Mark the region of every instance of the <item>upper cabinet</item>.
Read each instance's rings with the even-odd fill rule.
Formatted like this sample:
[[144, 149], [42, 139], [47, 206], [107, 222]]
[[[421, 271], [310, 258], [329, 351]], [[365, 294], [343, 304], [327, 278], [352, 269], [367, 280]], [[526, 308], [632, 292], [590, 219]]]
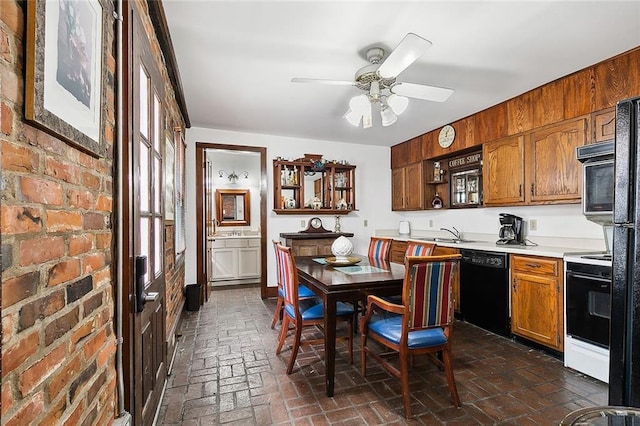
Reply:
[[423, 185], [424, 179], [422, 162], [418, 162], [401, 167], [392, 169], [392, 210], [396, 211], [401, 210], [422, 210], [424, 207], [424, 194]]
[[279, 214], [347, 214], [356, 209], [355, 182], [355, 165], [336, 162], [324, 162], [319, 155], [307, 155], [305, 157], [291, 161], [278, 159], [273, 161], [274, 191], [274, 213]]
[[507, 205], [569, 203], [580, 201], [582, 180], [581, 167], [575, 155], [576, 147], [586, 144], [586, 119], [570, 120], [534, 131], [526, 135], [508, 137], [497, 141], [486, 143], [483, 148], [484, 168], [484, 205]]
[[525, 162], [527, 198], [530, 203], [562, 203], [579, 202], [581, 198], [582, 176], [582, 167], [576, 156], [576, 148], [586, 144], [587, 140], [586, 119], [578, 119], [560, 123], [531, 133], [529, 140], [525, 148]]
[[514, 136], [496, 141], [483, 144], [483, 178], [484, 205], [516, 205], [524, 202], [524, 136]]

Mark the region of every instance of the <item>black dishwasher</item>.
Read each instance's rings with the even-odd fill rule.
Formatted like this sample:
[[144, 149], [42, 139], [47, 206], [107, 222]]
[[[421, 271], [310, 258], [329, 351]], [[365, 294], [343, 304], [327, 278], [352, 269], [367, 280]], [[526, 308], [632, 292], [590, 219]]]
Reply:
[[460, 267], [460, 297], [462, 317], [465, 321], [500, 335], [505, 336], [511, 336], [509, 309], [509, 274], [508, 255], [504, 253], [463, 249], [459, 251], [462, 256]]

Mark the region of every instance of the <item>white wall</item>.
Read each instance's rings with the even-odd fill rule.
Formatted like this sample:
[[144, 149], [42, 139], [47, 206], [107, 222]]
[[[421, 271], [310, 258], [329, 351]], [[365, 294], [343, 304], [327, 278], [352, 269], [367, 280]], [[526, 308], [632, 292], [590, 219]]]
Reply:
[[[313, 140], [276, 136], [242, 133], [193, 127], [187, 130], [186, 135], [187, 148], [186, 153], [186, 239], [187, 243], [185, 263], [186, 274], [185, 283], [195, 283], [197, 275], [196, 266], [196, 223], [195, 192], [188, 189], [195, 188], [195, 142], [267, 147], [267, 241], [279, 238], [280, 233], [296, 232], [306, 228], [306, 223], [313, 215], [276, 215], [273, 211], [273, 159], [280, 157], [302, 158], [305, 153], [322, 154], [325, 159], [345, 160], [356, 166], [356, 211], [340, 217], [342, 232], [352, 232], [356, 235], [352, 240], [355, 250], [361, 252], [367, 248], [369, 239], [377, 229], [395, 227], [401, 216], [391, 211], [391, 194], [390, 149], [386, 147]], [[267, 283], [275, 283], [274, 254], [268, 248], [267, 253]], [[324, 227], [333, 231], [335, 222], [334, 215], [320, 215]], [[364, 227], [364, 220], [368, 220], [368, 226]], [[303, 227], [301, 221], [305, 222]]]
[[[498, 214], [502, 212], [515, 214], [527, 220], [537, 219], [538, 231], [528, 231], [526, 237], [536, 243], [536, 237], [558, 237], [582, 239], [601, 239], [604, 248], [602, 227], [586, 220], [582, 214], [580, 204], [540, 206], [434, 210], [415, 212], [391, 212], [391, 193], [390, 148], [360, 144], [353, 144], [234, 132], [200, 128], [187, 129], [186, 176], [186, 283], [196, 283], [196, 236], [195, 193], [188, 188], [195, 188], [195, 142], [202, 142], [267, 147], [267, 240], [277, 239], [282, 232], [296, 232], [306, 227], [301, 225], [314, 215], [276, 215], [273, 211], [273, 179], [272, 160], [278, 156], [300, 158], [306, 153], [321, 154], [328, 160], [346, 160], [356, 166], [356, 211], [341, 217], [342, 232], [354, 232], [353, 244], [356, 252], [362, 253], [367, 248], [369, 238], [378, 230], [397, 229], [399, 220], [409, 220], [413, 230], [437, 230], [441, 227], [455, 227], [465, 233], [494, 234], [497, 240], [499, 227]], [[271, 250], [267, 250], [267, 282], [275, 285], [274, 255]], [[335, 217], [322, 215], [324, 228], [333, 230]], [[363, 226], [366, 219], [368, 226]]]

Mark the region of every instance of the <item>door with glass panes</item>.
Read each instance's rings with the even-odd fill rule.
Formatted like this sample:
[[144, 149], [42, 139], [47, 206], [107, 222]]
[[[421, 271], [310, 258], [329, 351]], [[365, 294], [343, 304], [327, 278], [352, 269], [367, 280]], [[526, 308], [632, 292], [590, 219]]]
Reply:
[[134, 268], [133, 338], [132, 346], [133, 356], [133, 404], [131, 408], [135, 424], [148, 425], [152, 424], [161, 397], [167, 374], [165, 346], [165, 288], [163, 260], [164, 246], [164, 232], [162, 195], [164, 190], [163, 184], [164, 98], [162, 81], [139, 16], [135, 10], [135, 6], [131, 6], [132, 13], [133, 39], [131, 54], [132, 107], [133, 121], [130, 131], [131, 165], [131, 246]]

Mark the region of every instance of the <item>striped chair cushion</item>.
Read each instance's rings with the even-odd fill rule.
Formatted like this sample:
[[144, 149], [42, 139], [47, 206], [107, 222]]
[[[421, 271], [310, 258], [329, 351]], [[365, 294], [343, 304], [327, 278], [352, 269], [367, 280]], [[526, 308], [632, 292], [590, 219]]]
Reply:
[[385, 239], [371, 238], [368, 253], [368, 257], [373, 259], [380, 260], [387, 260], [391, 246], [391, 239]]
[[409, 296], [409, 329], [441, 326], [449, 324], [451, 320], [451, 311], [450, 307], [452, 302], [450, 283], [455, 270], [455, 263], [447, 261], [433, 262], [413, 265], [410, 273]]

